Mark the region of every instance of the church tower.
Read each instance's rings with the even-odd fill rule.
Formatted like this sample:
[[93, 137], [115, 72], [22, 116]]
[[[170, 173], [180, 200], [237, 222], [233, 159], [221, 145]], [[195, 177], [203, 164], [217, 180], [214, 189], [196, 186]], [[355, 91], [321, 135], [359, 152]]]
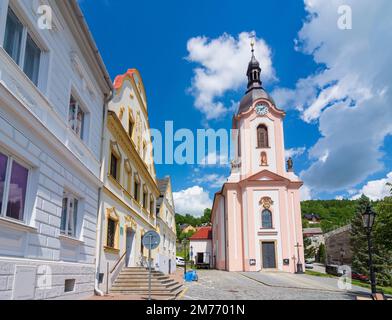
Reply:
[[215, 268], [231, 271], [257, 271], [270, 269], [291, 272], [302, 271], [304, 260], [303, 251], [302, 226], [299, 191], [302, 183], [298, 177], [294, 174], [292, 160], [288, 160], [286, 168], [285, 156], [283, 122], [285, 112], [279, 109], [272, 98], [263, 87], [260, 64], [255, 56], [254, 47], [252, 42], [252, 53], [246, 74], [248, 79], [247, 89], [232, 122], [233, 136], [233, 143], [236, 147], [230, 176], [227, 183], [222, 186], [222, 190], [215, 195], [212, 212], [213, 234], [213, 255]]

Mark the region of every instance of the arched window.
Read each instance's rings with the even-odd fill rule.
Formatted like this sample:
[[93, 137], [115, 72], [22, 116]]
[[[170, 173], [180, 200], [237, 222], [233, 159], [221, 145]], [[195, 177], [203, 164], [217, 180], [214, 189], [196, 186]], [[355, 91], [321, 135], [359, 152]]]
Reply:
[[265, 209], [265, 210], [262, 211], [262, 228], [265, 229], [271, 229], [273, 228], [272, 221], [272, 214], [270, 210]]
[[264, 125], [259, 125], [257, 129], [257, 138], [258, 148], [266, 148], [269, 146], [268, 139], [268, 130], [266, 126]]

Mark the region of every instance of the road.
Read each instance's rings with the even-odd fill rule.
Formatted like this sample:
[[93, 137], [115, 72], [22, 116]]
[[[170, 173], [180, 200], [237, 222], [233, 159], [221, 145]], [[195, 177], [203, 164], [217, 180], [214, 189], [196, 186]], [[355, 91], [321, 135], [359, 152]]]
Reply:
[[260, 273], [256, 272], [246, 273], [228, 272], [213, 270], [198, 270], [199, 281], [185, 284], [186, 288], [181, 298], [184, 300], [287, 300], [351, 300], [355, 299], [357, 294], [363, 295], [368, 290], [358, 287], [354, 287], [349, 291], [339, 289], [336, 279], [318, 277], [307, 275], [297, 275], [278, 272], [266, 272]]

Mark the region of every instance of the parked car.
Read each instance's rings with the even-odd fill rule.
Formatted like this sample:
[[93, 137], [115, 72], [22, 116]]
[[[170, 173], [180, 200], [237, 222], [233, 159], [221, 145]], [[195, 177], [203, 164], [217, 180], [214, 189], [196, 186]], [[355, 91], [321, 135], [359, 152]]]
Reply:
[[344, 272], [340, 266], [336, 265], [328, 265], [324, 268], [326, 268], [326, 273], [329, 274], [341, 277], [344, 273]]
[[305, 269], [313, 269], [314, 268], [313, 263], [307, 261], [306, 263], [305, 261]]
[[368, 276], [364, 275], [354, 271], [352, 271], [352, 279], [359, 280], [364, 282], [368, 282], [369, 280]]
[[184, 258], [180, 257], [177, 256], [176, 259], [176, 264], [179, 266], [185, 266], [185, 262]]

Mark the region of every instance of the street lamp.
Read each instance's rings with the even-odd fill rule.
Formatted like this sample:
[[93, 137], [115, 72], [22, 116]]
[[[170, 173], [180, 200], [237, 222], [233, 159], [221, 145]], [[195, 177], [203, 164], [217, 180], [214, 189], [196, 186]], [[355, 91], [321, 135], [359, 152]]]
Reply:
[[183, 244], [184, 260], [184, 277], [186, 273], [186, 265], [187, 255], [186, 250], [187, 244], [187, 240], [188, 239], [184, 238], [182, 244]]
[[369, 267], [371, 284], [371, 289], [372, 295], [376, 295], [376, 285], [375, 276], [372, 258], [372, 243], [371, 234], [375, 219], [376, 215], [376, 214], [369, 203], [365, 210], [362, 214], [363, 225], [366, 231], [368, 244], [369, 263]]
[[192, 267], [193, 265], [193, 246], [190, 246], [190, 256]]

